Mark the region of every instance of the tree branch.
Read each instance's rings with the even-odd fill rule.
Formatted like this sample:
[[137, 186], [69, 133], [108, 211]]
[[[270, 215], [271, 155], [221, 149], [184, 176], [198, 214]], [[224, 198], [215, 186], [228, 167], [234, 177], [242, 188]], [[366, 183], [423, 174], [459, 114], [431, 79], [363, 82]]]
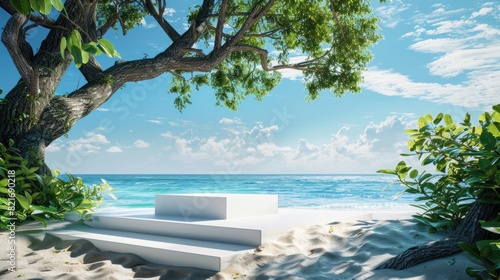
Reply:
[[228, 1], [226, 0], [222, 0], [222, 1], [219, 13], [219, 17], [216, 28], [215, 41], [214, 50], [216, 50], [220, 49], [223, 35], [223, 29], [226, 16], [227, 7], [228, 5]]
[[[39, 25], [49, 29], [54, 27], [53, 25], [55, 21], [51, 19], [44, 15], [41, 15], [33, 13], [29, 15], [29, 19]], [[19, 12], [12, 6], [9, 0], [0, 0], [0, 8], [1, 8], [11, 15], [11, 16]]]
[[6, 47], [15, 65], [23, 80], [26, 84], [29, 93], [34, 94], [39, 94], [38, 75], [36, 70], [30, 64], [30, 63], [24, 55], [20, 45], [20, 34], [21, 34], [23, 25], [27, 22], [27, 18], [23, 15], [18, 13], [14, 13], [7, 22], [2, 33], [2, 41]]
[[312, 59], [293, 64], [286, 64], [274, 66], [268, 66], [268, 51], [254, 46], [248, 45], [244, 45], [240, 44], [232, 48], [232, 51], [247, 51], [254, 52], [259, 54], [261, 58], [261, 65], [264, 71], [274, 71], [284, 69], [293, 69], [302, 71], [307, 70], [311, 66], [316, 64], [319, 59]]
[[81, 66], [79, 69], [82, 74], [88, 82], [96, 81], [101, 79], [104, 77], [103, 70], [97, 59], [92, 55], [89, 56], [89, 61]]
[[251, 12], [249, 14], [242, 26], [238, 31], [233, 38], [224, 44], [225, 45], [230, 48], [230, 47], [234, 46], [240, 41], [243, 36], [250, 28], [252, 26], [261, 18], [265, 15], [265, 14], [271, 7], [274, 3], [274, 0], [269, 0], [266, 5], [259, 11], [259, 5], [264, 1], [259, 1], [253, 8]]
[[115, 24], [119, 17], [119, 15], [118, 13], [114, 13], [112, 17], [107, 20], [98, 30], [98, 36], [100, 37], [104, 36], [111, 27]]
[[180, 36], [180, 34], [164, 19], [163, 14], [166, 4], [165, 5], [165, 0], [158, 1], [158, 6], [159, 4], [160, 11], [157, 10], [152, 0], [142, 0], [142, 4], [146, 9], [153, 17], [164, 31], [171, 40], [173, 41], [177, 40]]
[[[84, 86], [66, 97], [53, 98], [54, 105], [64, 106], [66, 111], [71, 113], [67, 118], [66, 127], [53, 135], [54, 139], [69, 131], [74, 122], [90, 113], [111, 97], [125, 83], [152, 79], [172, 70], [201, 71], [205, 72], [211, 70], [233, 51], [240, 50], [240, 47], [233, 48], [244, 35], [271, 7], [274, 1], [260, 2], [253, 8], [248, 19], [244, 23], [236, 35], [209, 56], [204, 56], [201, 50], [196, 50], [192, 48], [203, 32], [201, 27], [205, 26], [214, 5], [214, 0], [205, 0], [197, 16], [193, 22], [193, 28], [189, 28], [185, 33], [180, 36], [163, 52], [153, 58], [147, 58], [115, 64], [101, 74], [107, 79], [94, 79], [86, 78], [90, 81]], [[56, 113], [47, 109], [43, 118], [46, 123], [53, 122]], [[198, 53], [204, 57], [184, 57], [186, 51]], [[265, 66], [268, 60], [263, 59]], [[93, 75], [86, 75], [86, 77], [93, 77]], [[267, 57], [267, 51], [264, 56]]]
[[334, 15], [335, 20], [339, 26], [341, 31], [344, 42], [346, 42], [346, 38], [344, 30], [342, 25], [340, 21], [337, 13], [334, 8], [334, 1], [332, 0], [331, 3], [330, 7], [333, 15]]

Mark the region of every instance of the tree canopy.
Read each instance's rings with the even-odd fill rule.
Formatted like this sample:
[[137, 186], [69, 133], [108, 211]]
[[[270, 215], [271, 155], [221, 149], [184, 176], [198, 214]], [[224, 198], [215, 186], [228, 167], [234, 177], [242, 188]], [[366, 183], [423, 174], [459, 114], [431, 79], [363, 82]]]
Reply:
[[[369, 0], [342, 1], [298, 0], [275, 1], [271, 0], [199, 1], [196, 6], [185, 0], [187, 29], [176, 29], [165, 15], [167, 0], [66, 0], [14, 1], [0, 0], [0, 7], [10, 15], [2, 34], [2, 39], [22, 79], [8, 92], [0, 105], [1, 141], [5, 146], [11, 138], [26, 158], [35, 165], [43, 165], [44, 149], [54, 140], [68, 132], [78, 120], [92, 112], [105, 102], [126, 83], [152, 79], [164, 74], [171, 74], [172, 80], [166, 91], [177, 95], [175, 105], [180, 111], [190, 103], [192, 91], [204, 86], [212, 87], [218, 105], [234, 109], [250, 94], [259, 101], [280, 82], [282, 69], [294, 69], [303, 73], [303, 80], [309, 99], [315, 99], [322, 91], [327, 89], [340, 96], [347, 92], [359, 92], [363, 72], [372, 57], [370, 47], [381, 38], [377, 25], [378, 19], [372, 11]], [[105, 37], [109, 30], [121, 31], [124, 35], [140, 23], [143, 18], [151, 16], [160, 27], [170, 44], [152, 58], [132, 59], [123, 56], [108, 68], [101, 67], [99, 53], [112, 57], [119, 57], [119, 52]], [[62, 79], [73, 61], [87, 82], [68, 95], [55, 94]], [[25, 34], [35, 28], [48, 29], [48, 33], [35, 54]]]

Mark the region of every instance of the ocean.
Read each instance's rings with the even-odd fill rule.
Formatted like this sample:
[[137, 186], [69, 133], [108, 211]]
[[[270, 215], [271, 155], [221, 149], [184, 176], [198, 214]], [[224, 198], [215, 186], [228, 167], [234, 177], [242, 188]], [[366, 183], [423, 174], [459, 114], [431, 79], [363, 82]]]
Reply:
[[277, 194], [279, 207], [342, 210], [418, 210], [409, 205], [414, 202], [415, 196], [406, 193], [398, 197], [398, 193], [404, 190], [403, 186], [395, 185], [386, 189], [386, 187], [395, 181], [395, 177], [381, 174], [373, 175], [209, 175], [178, 175], [102, 174], [81, 174], [76, 176], [81, 177], [87, 185], [102, 183], [101, 178], [106, 180], [115, 191], [116, 201], [108, 195], [99, 208], [105, 210], [128, 208], [141, 208], [154, 207], [154, 199], [156, 194], [207, 193], [234, 193]]

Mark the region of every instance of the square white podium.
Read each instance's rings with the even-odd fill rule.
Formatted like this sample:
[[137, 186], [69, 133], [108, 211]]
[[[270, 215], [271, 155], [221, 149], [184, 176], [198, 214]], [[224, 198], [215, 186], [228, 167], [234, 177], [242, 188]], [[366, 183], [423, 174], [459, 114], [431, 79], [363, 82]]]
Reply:
[[185, 219], [231, 219], [265, 215], [269, 215], [278, 214], [278, 195], [252, 194], [162, 194], [155, 197], [155, 215], [162, 215], [182, 217]]

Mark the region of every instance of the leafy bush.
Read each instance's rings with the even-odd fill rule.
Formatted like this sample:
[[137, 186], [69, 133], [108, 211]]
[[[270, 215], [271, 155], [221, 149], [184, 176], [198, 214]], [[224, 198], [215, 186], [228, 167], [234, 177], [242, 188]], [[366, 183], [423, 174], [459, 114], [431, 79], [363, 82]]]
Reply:
[[406, 165], [405, 161], [400, 161], [394, 170], [386, 169], [377, 171], [380, 173], [393, 174], [398, 177], [396, 182], [406, 187], [403, 193], [417, 194], [421, 195], [414, 199], [422, 204], [413, 204], [411, 205], [424, 211], [413, 215], [414, 219], [428, 226], [430, 232], [448, 228], [456, 228], [463, 218], [468, 212], [474, 199], [470, 192], [470, 188], [457, 178], [440, 174], [431, 174], [424, 171], [420, 173], [418, 170]]
[[36, 174], [37, 167], [28, 168], [28, 161], [19, 155], [19, 151], [13, 147], [14, 143], [10, 140], [8, 148], [0, 143], [0, 179], [0, 204], [0, 224], [0, 228], [6, 229], [11, 221], [21, 222], [27, 219], [37, 220], [46, 226], [49, 220], [63, 220], [68, 213], [76, 213], [83, 219], [88, 219], [90, 215], [103, 200], [105, 194], [111, 194], [112, 189], [104, 179], [101, 185], [85, 186], [82, 180], [67, 173], [68, 181], [59, 178], [59, 172], [55, 170], [53, 176], [42, 175]]
[[422, 172], [409, 166], [403, 161], [398, 164], [395, 170], [386, 169], [377, 171], [381, 173], [392, 174], [398, 176], [398, 182], [406, 186], [405, 192], [421, 195], [416, 200], [424, 203], [416, 206], [425, 212], [415, 215], [416, 219], [428, 225], [433, 229], [438, 229], [457, 226], [469, 210], [471, 205], [483, 191], [496, 189], [500, 180], [500, 170], [498, 169], [500, 156], [497, 150], [500, 146], [500, 105], [492, 107], [496, 110], [492, 113], [483, 113], [479, 119], [479, 125], [475, 126], [471, 123], [469, 114], [466, 115], [463, 122], [459, 124], [455, 123], [451, 116], [440, 114], [433, 118], [430, 114], [418, 119], [418, 129], [411, 129], [404, 131], [411, 136], [407, 146], [412, 153], [402, 155], [407, 156], [417, 156], [423, 166], [434, 165], [436, 173], [432, 174], [426, 172]]
[[[418, 129], [412, 129], [404, 131], [410, 135], [408, 146], [411, 153], [402, 156], [416, 156], [423, 166], [434, 165], [436, 173], [432, 174], [409, 167], [404, 160], [397, 164], [396, 169], [384, 169], [377, 172], [397, 175], [397, 182], [407, 187], [403, 192], [419, 195], [416, 200], [425, 204], [414, 205], [424, 211], [414, 216], [417, 220], [430, 226], [432, 231], [448, 227], [455, 228], [471, 208], [472, 203], [476, 202], [484, 204], [500, 204], [500, 105], [494, 105], [492, 113], [485, 112], [480, 116], [478, 121], [479, 125], [473, 125], [470, 120], [470, 115], [467, 113], [462, 123], [455, 123], [449, 115], [438, 114], [434, 119], [430, 114], [418, 119]], [[481, 279], [485, 275], [491, 279], [500, 279], [500, 240], [482, 240], [472, 244], [462, 243], [458, 245], [473, 257], [483, 262], [484, 269], [467, 268], [467, 275]], [[495, 233], [500, 233], [500, 222], [494, 221], [481, 221], [481, 225], [485, 229]]]

